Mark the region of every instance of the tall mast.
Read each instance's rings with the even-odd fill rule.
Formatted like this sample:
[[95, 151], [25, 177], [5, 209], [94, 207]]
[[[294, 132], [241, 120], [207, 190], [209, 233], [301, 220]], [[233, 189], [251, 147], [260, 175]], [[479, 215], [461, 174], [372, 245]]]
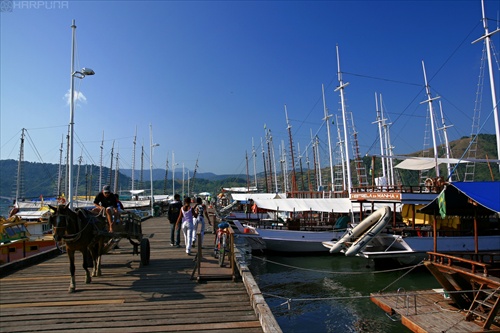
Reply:
[[116, 157], [115, 170], [114, 187], [114, 193], [118, 193], [119, 191], [119, 187], [118, 183], [119, 179], [119, 150], [117, 149]]
[[137, 125], [136, 128], [133, 143], [133, 149], [132, 160], [132, 164], [131, 185], [131, 190], [134, 191], [135, 187], [135, 161], [136, 147], [137, 129]]
[[314, 165], [313, 163], [314, 177], [314, 188], [316, 192], [318, 189], [319, 183], [318, 183], [317, 164], [317, 158], [316, 154], [317, 152], [316, 145], [316, 141], [312, 133], [312, 129], [310, 129], [311, 140], [312, 144], [313, 159]]
[[57, 192], [57, 194], [58, 198], [61, 194], [62, 173], [62, 169], [63, 153], [63, 148], [64, 136], [62, 136], [62, 139], [60, 147], [60, 156], [58, 172]]
[[25, 128], [22, 128], [19, 157], [18, 162], [17, 174], [16, 185], [16, 192], [15, 196], [16, 202], [17, 203], [19, 199], [22, 195], [23, 189], [23, 184], [22, 180], [23, 176], [23, 172], [24, 152], [24, 144]]
[[266, 160], [264, 147], [262, 137], [261, 138], [261, 151], [263, 159], [264, 169], [264, 173], [265, 185], [266, 193], [269, 193], [268, 179], [267, 174]]
[[[379, 136], [380, 148], [381, 156], [385, 155], [384, 154], [384, 147], [385, 147], [383, 139], [382, 130], [382, 125], [383, 121], [377, 98], [377, 93], [375, 93], [376, 113], [376, 119], [375, 123], [377, 123], [378, 127]], [[386, 177], [385, 157], [381, 157], [382, 171], [382, 175], [385, 180]]]
[[[441, 115], [442, 127], [438, 128], [438, 130], [442, 130], [444, 135], [445, 142], [445, 146], [446, 158], [448, 159], [451, 157], [450, 150], [449, 142], [447, 132], [447, 128], [454, 126], [452, 125], [446, 126], [448, 125], [446, 125], [442, 107], [442, 105], [441, 101], [439, 101], [440, 113]], [[451, 165], [448, 161], [447, 165], [448, 175], [450, 183], [452, 180], [452, 173], [451, 175], [452, 170]]]
[[292, 135], [291, 129], [292, 127], [289, 121], [288, 117], [286, 103], [284, 106], [287, 125], [287, 128], [289, 136], [290, 152], [292, 169], [291, 172], [291, 187], [292, 197], [295, 195], [292, 193], [296, 193], [298, 191], [297, 186], [296, 180], [295, 165], [294, 153]]
[[341, 190], [345, 191], [348, 187], [348, 185], [346, 179], [346, 165], [344, 155], [344, 149], [342, 137], [341, 132], [340, 123], [337, 117], [337, 129], [338, 143], [340, 154], [341, 163], [342, 169], [342, 178], [343, 189]]
[[168, 154], [167, 152], [166, 165], [164, 181], [164, 195], [167, 195], [167, 190], [168, 174], [169, 167], [168, 158]]
[[109, 177], [109, 181], [108, 183], [111, 188], [112, 186], [112, 178], [113, 166], [114, 148], [114, 140], [113, 142], [110, 157], [110, 164]]
[[301, 191], [304, 191], [305, 189], [304, 179], [303, 172], [302, 157], [300, 147], [300, 143], [298, 143], [298, 152], [300, 172], [301, 184]]
[[[483, 25], [485, 32], [483, 36], [476, 40], [471, 43], [475, 43], [481, 40], [485, 40], [488, 62], [488, 68], [490, 83], [491, 94], [493, 110], [495, 125], [496, 138], [497, 148], [497, 157], [500, 161], [500, 129], [498, 111], [498, 106], [496, 96], [494, 76], [491, 52], [491, 36], [496, 33], [500, 31], [500, 29], [496, 29], [496, 30], [490, 33], [488, 27], [487, 20], [485, 12], [484, 0], [481, 1], [482, 7], [482, 15]], [[500, 169], [500, 163], [499, 165], [499, 171]]]
[[390, 158], [386, 158], [386, 166], [388, 182], [389, 185], [395, 185], [393, 163], [394, 159], [390, 157], [394, 155], [393, 154], [393, 147], [391, 143], [389, 126], [392, 123], [388, 123], [384, 115], [383, 102], [382, 95], [380, 95], [380, 108], [381, 116], [383, 120], [382, 124], [384, 133], [385, 143], [386, 154]]
[[334, 173], [333, 166], [332, 147], [330, 129], [330, 123], [329, 118], [330, 120], [331, 115], [328, 114], [328, 110], [326, 106], [326, 103], [324, 90], [324, 86], [322, 83], [322, 95], [323, 99], [324, 117], [323, 119], [326, 123], [327, 133], [329, 152], [330, 172], [331, 176], [330, 191], [334, 192]]
[[252, 138], [252, 154], [253, 162], [254, 176], [254, 180], [255, 188], [258, 189], [257, 179], [256, 162], [256, 152], [254, 142], [253, 136]]
[[336, 48], [337, 54], [338, 76], [339, 86], [334, 91], [340, 91], [341, 102], [343, 122], [344, 132], [345, 161], [346, 165], [347, 179], [347, 188], [349, 195], [351, 192], [352, 184], [350, 163], [349, 150], [349, 145], [347, 129], [347, 124], [344, 91], [345, 87], [350, 83], [344, 83], [342, 79], [342, 74], [340, 68], [340, 63], [339, 48], [337, 44]]
[[99, 177], [99, 192], [102, 188], [102, 184], [103, 168], [103, 157], [104, 139], [104, 130], [102, 134], [102, 139], [100, 149], [100, 158]]
[[421, 103], [421, 104], [428, 103], [430, 119], [433, 144], [434, 156], [435, 162], [436, 176], [439, 177], [438, 155], [436, 140], [435, 133], [435, 123], [434, 118], [433, 103], [432, 105], [433, 100], [440, 98], [441, 97], [437, 97], [433, 98], [431, 96], [430, 87], [427, 80], [425, 66], [424, 61], [422, 61], [422, 65], [424, 77], [426, 91], [427, 97], [428, 99], [422, 102]]

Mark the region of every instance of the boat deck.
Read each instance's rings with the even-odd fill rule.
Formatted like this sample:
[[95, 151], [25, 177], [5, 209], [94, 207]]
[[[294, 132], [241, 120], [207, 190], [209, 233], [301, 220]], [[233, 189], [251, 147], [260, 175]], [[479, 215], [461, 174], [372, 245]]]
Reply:
[[[68, 294], [70, 276], [67, 255], [60, 255], [35, 265], [24, 268], [0, 278], [0, 319], [2, 332], [53, 332], [57, 331], [88, 332], [195, 332], [204, 331], [254, 333], [265, 331], [264, 327], [275, 320], [270, 311], [266, 311], [268, 318], [254, 310], [256, 302], [262, 308], [256, 285], [249, 285], [244, 276], [235, 282], [228, 278], [204, 280], [191, 279], [195, 263], [194, 256], [187, 256], [183, 248], [170, 247], [170, 225], [164, 217], [147, 219], [142, 226], [143, 234], [149, 238], [151, 247], [150, 265], [140, 266], [140, 256], [132, 255], [132, 247], [127, 239], [121, 239], [118, 248], [103, 256], [102, 277], [95, 277], [90, 285], [84, 283], [85, 276], [81, 264], [81, 254], [77, 253], [76, 293]], [[213, 247], [213, 234], [207, 233], [204, 240], [203, 255], [209, 257]], [[212, 267], [206, 274], [218, 276]], [[270, 328], [280, 333], [279, 327]], [[254, 293], [250, 297], [250, 288]]]
[[457, 311], [457, 308], [451, 306], [451, 299], [446, 299], [442, 293], [435, 290], [416, 291], [395, 293], [371, 293], [371, 300], [387, 313], [392, 316], [400, 317], [401, 323], [414, 332], [444, 332], [451, 333], [478, 332], [482, 331], [482, 327], [472, 322], [465, 321], [465, 311]]

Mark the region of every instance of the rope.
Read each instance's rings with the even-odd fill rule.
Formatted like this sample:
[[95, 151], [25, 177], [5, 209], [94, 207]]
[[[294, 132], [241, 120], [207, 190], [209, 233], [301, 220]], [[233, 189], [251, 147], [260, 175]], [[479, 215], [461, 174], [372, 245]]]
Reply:
[[[254, 256], [253, 255], [252, 259], [257, 259], [267, 263], [270, 263], [281, 266], [295, 269], [300, 270], [315, 272], [329, 274], [347, 275], [351, 275], [368, 274], [365, 271], [361, 272], [341, 272], [343, 271], [337, 272], [332, 271], [318, 270], [305, 268], [284, 264], [277, 262]], [[382, 273], [386, 273], [400, 271], [409, 269], [410, 271], [417, 267], [422, 266], [422, 262], [414, 266], [398, 268], [386, 270], [368, 272], [374, 274]]]

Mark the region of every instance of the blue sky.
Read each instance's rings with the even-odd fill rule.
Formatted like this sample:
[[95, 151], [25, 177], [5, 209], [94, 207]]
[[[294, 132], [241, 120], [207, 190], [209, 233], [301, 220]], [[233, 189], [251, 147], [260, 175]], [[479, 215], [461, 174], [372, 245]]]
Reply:
[[[481, 4], [479, 0], [448, 1], [94, 1], [30, 2], [2, 0], [0, 48], [1, 159], [18, 159], [20, 129], [28, 128], [29, 138], [25, 150], [25, 161], [58, 163], [61, 140], [66, 135], [69, 118], [67, 99], [70, 83], [71, 21], [76, 19], [76, 69], [89, 66], [97, 75], [74, 81], [81, 96], [75, 109], [75, 164], [82, 153], [84, 163], [99, 164], [100, 144], [104, 132], [104, 164], [108, 166], [112, 144], [120, 157], [120, 168], [132, 168], [133, 133], [137, 130], [136, 169], [140, 168], [139, 152], [143, 144], [146, 154], [144, 165], [149, 169], [150, 123], [155, 143], [153, 165], [162, 169], [175, 152], [175, 163], [192, 170], [198, 157], [198, 171], [225, 174], [246, 172], [245, 152], [251, 155], [253, 138], [257, 151], [257, 169], [262, 172], [260, 140], [264, 137], [264, 124], [272, 131], [276, 152], [283, 140], [288, 150], [288, 136], [284, 110], [286, 103], [294, 141], [302, 150], [309, 145], [311, 132], [317, 133], [322, 144], [322, 159], [328, 161], [321, 87], [324, 83], [326, 102], [330, 114], [339, 114], [336, 45], [339, 45], [342, 77], [350, 85], [345, 89], [348, 111], [352, 111], [362, 154], [379, 154], [375, 116], [375, 93], [383, 94], [384, 108], [392, 122], [391, 135], [396, 154], [405, 154], [422, 149], [427, 107], [419, 103], [426, 99], [422, 69], [424, 60], [433, 97], [440, 95], [451, 141], [470, 134], [483, 44], [470, 44], [484, 33], [481, 23]], [[481, 123], [483, 133], [494, 133], [491, 100], [486, 80]], [[485, 1], [490, 32], [496, 29], [500, 0]], [[500, 37], [498, 33], [494, 38], [495, 47], [500, 50]], [[13, 11], [3, 9], [9, 2]]]

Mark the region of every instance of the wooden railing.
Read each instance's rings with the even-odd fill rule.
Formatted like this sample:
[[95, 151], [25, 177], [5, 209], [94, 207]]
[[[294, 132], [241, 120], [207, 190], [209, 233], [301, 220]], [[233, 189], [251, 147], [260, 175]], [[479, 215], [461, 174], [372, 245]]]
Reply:
[[[489, 263], [482, 262], [452, 255], [433, 252], [427, 252], [429, 261], [438, 264], [449, 267], [451, 269], [458, 271], [464, 271], [464, 269], [468, 269], [471, 273], [476, 274], [480, 274], [482, 273], [484, 277], [490, 276], [488, 270], [493, 266]], [[492, 254], [482, 253], [481, 256], [492, 256]], [[476, 254], [480, 260], [480, 254]]]

